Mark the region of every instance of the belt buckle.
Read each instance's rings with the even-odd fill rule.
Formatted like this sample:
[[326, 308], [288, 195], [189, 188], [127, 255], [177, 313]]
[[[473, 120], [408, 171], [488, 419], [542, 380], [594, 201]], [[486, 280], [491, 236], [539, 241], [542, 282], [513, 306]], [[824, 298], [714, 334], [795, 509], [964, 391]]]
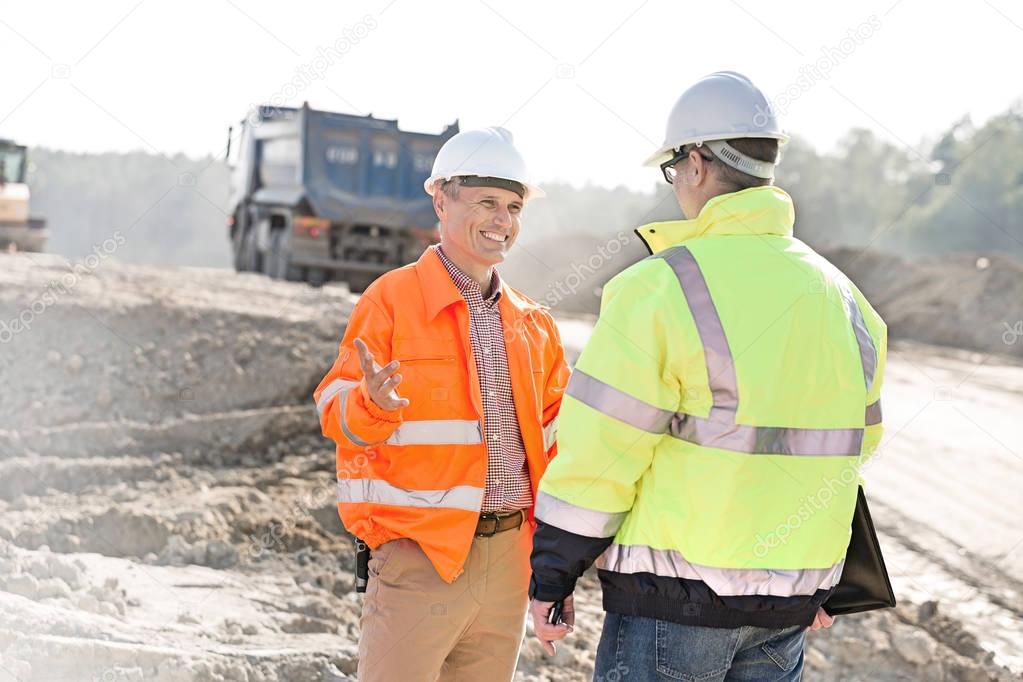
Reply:
[[478, 523], [476, 535], [478, 537], [491, 537], [497, 534], [499, 525], [499, 519], [497, 514], [493, 512], [480, 513], [480, 521], [493, 521], [493, 528], [488, 532], [479, 530], [479, 521]]

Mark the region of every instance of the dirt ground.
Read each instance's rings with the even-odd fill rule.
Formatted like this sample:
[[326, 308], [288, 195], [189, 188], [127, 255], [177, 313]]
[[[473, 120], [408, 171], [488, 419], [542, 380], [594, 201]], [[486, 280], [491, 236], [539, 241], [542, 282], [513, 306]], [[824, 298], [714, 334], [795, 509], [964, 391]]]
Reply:
[[856, 249], [834, 249], [823, 254], [854, 280], [888, 324], [890, 336], [895, 339], [910, 339], [952, 347], [1023, 358], [1023, 261], [1004, 253], [966, 253], [909, 260], [897, 256]]
[[[354, 299], [342, 285], [316, 289], [217, 270], [131, 267], [110, 263], [73, 277], [63, 258], [43, 255], [0, 255], [0, 608], [0, 681], [334, 681], [355, 679], [360, 602], [352, 581], [353, 546], [336, 518], [333, 447], [320, 434], [310, 392], [332, 361]], [[901, 606], [892, 611], [840, 618], [832, 629], [809, 635], [806, 680], [1011, 680], [1023, 675], [1023, 535], [1020, 500], [1023, 367], [1012, 358], [901, 341], [892, 350], [885, 403], [888, 435], [866, 474], [874, 515]], [[602, 618], [597, 581], [588, 575], [577, 590], [578, 629], [552, 662], [529, 637], [521, 652], [517, 680], [562, 682], [589, 679]], [[577, 352], [592, 321], [579, 316], [561, 320], [565, 341]]]

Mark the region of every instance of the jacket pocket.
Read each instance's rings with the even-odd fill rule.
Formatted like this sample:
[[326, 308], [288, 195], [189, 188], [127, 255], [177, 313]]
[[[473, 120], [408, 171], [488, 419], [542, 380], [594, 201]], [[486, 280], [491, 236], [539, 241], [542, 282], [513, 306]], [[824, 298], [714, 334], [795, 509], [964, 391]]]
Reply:
[[402, 363], [454, 362], [459, 346], [459, 341], [452, 339], [396, 339], [393, 343], [392, 358]]
[[434, 418], [438, 410], [446, 413], [460, 408], [461, 399], [458, 394], [464, 392], [465, 380], [462, 375], [466, 373], [458, 361], [458, 342], [454, 340], [434, 339], [405, 339], [394, 341], [392, 357], [400, 363], [398, 372], [403, 378], [397, 389], [399, 395], [410, 400], [410, 404], [404, 413], [405, 419]]

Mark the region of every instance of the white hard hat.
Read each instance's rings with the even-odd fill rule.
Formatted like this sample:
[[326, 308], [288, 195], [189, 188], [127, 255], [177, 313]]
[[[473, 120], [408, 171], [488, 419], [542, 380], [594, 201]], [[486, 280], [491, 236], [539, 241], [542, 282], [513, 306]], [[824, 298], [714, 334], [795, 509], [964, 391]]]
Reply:
[[[531, 183], [524, 159], [514, 145], [512, 133], [503, 127], [490, 127], [460, 132], [449, 139], [441, 148], [435, 158], [431, 176], [423, 183], [427, 194], [433, 195], [435, 183], [439, 180], [446, 180], [456, 177], [474, 177], [474, 184], [486, 184], [511, 189], [517, 183], [523, 187], [524, 199], [540, 198], [546, 195], [541, 188]], [[500, 181], [510, 182], [506, 187]], [[464, 179], [462, 184], [469, 184]]]
[[[683, 92], [669, 114], [664, 142], [643, 164], [649, 166], [656, 166], [671, 158], [675, 150], [688, 144], [702, 144], [706, 142], [739, 138], [774, 138], [782, 145], [789, 139], [765, 95], [744, 75], [730, 71], [721, 71], [706, 76]], [[771, 177], [774, 164], [755, 160], [743, 154], [730, 145], [708, 145], [725, 163], [760, 177]]]

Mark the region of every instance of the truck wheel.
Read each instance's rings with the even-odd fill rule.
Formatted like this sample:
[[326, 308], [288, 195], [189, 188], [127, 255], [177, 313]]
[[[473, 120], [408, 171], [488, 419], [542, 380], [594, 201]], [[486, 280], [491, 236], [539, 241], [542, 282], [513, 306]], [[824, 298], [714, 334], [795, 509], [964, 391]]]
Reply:
[[276, 229], [271, 232], [269, 248], [264, 269], [265, 274], [274, 280], [291, 279], [293, 267], [289, 267], [289, 246], [285, 229]]
[[246, 226], [240, 240], [240, 246], [236, 261], [236, 270], [240, 272], [259, 272], [262, 268], [262, 259], [258, 250], [256, 242], [256, 231], [254, 226]]
[[236, 271], [241, 272], [245, 271], [245, 264], [243, 256], [244, 242], [246, 230], [244, 225], [238, 224], [237, 219], [231, 237], [231, 244], [233, 259], [233, 264]]

